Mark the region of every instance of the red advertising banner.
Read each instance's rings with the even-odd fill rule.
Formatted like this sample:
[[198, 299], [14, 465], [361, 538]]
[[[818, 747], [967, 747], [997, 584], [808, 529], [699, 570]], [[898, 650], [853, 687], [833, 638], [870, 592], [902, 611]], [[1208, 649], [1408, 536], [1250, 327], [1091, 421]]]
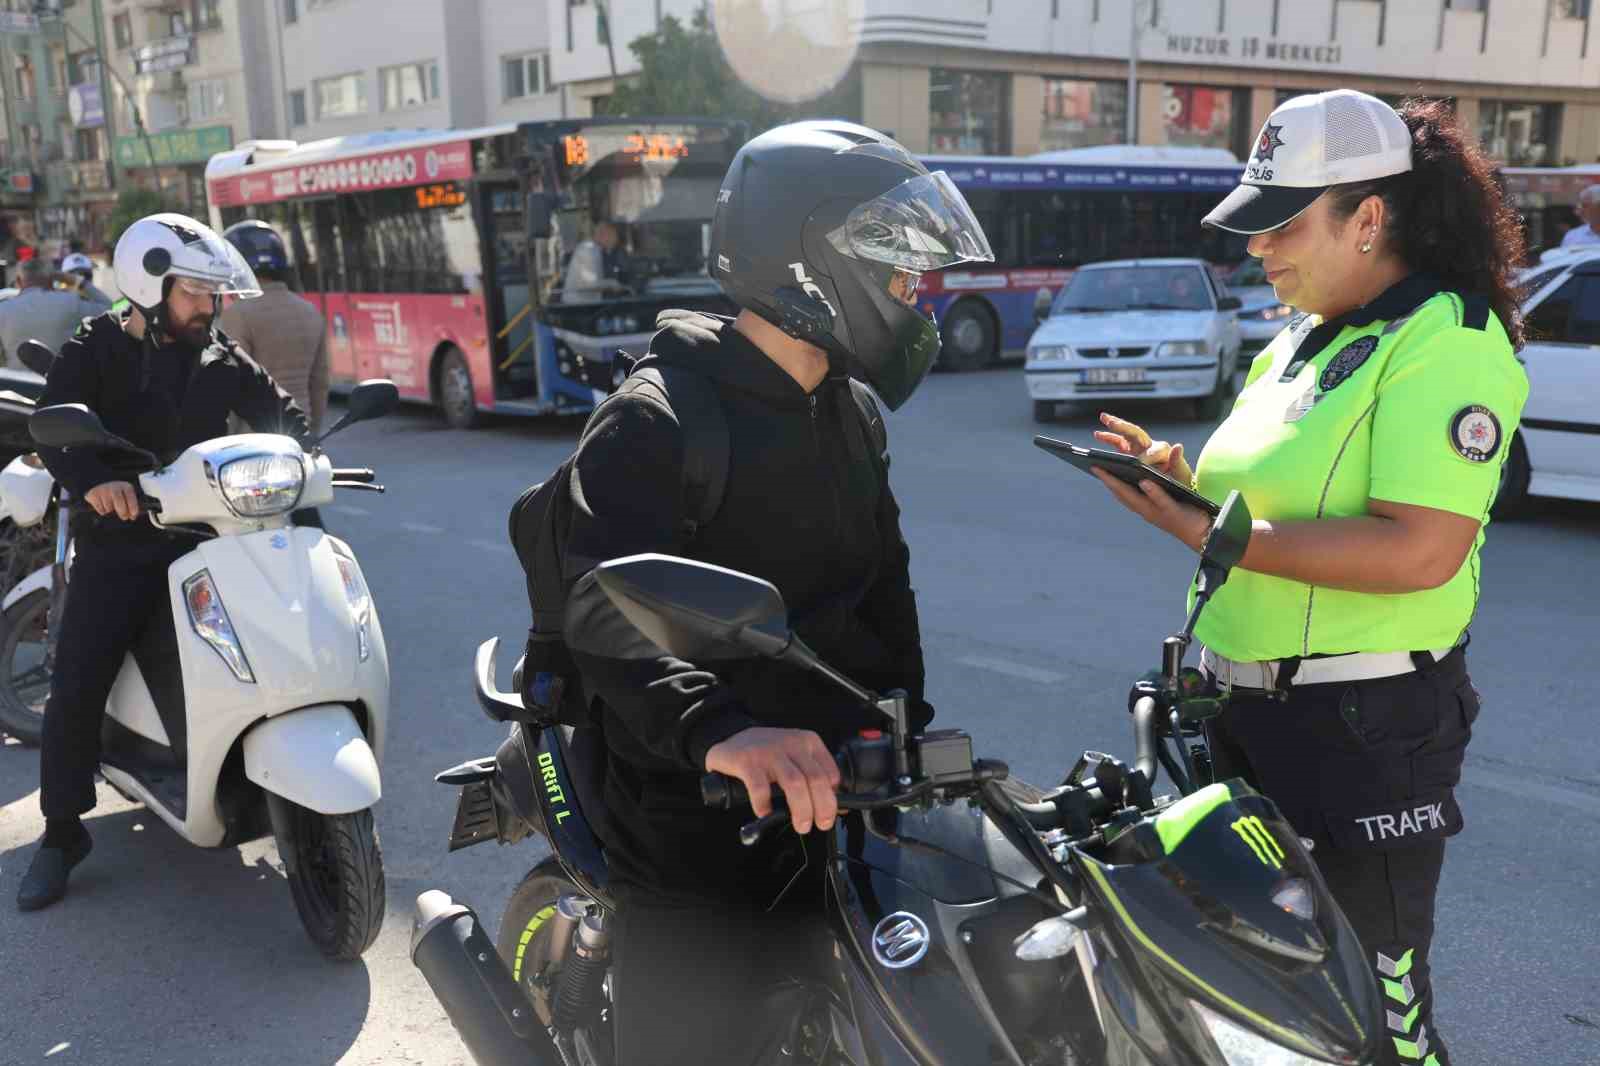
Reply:
[[212, 204], [222, 207], [271, 202], [302, 197], [410, 186], [439, 181], [465, 179], [472, 177], [471, 141], [456, 141], [420, 148], [376, 152], [368, 155], [262, 170], [210, 180], [209, 193]]

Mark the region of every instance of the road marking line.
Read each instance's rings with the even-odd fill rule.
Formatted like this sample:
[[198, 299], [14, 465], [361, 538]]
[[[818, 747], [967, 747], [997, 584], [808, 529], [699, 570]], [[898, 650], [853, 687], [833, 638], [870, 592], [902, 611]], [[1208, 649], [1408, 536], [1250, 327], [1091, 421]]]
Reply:
[[370, 515], [370, 511], [366, 509], [352, 505], [344, 504], [335, 504], [332, 509], [341, 513], [360, 516], [365, 516]]
[[958, 663], [1041, 684], [1053, 684], [1068, 680], [1066, 675], [1000, 659], [982, 656], [966, 656], [955, 659]]
[[514, 549], [510, 545], [505, 543], [481, 539], [471, 539], [466, 542], [468, 546], [484, 551], [512, 553]]
[[1570, 808], [1594, 816], [1600, 816], [1600, 797], [1576, 790], [1532, 782], [1524, 777], [1468, 766], [1463, 770], [1462, 785], [1483, 787], [1520, 797], [1540, 799], [1549, 803]]
[[413, 522], [403, 522], [399, 524], [401, 528], [410, 532], [433, 535], [444, 533], [443, 527]]

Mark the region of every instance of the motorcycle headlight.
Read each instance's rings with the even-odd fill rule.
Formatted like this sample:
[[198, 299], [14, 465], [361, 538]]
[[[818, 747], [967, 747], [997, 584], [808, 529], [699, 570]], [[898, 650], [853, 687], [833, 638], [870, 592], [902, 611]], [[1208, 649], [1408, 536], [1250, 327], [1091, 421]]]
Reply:
[[233, 511], [241, 517], [256, 518], [277, 515], [291, 510], [299, 500], [305, 481], [304, 465], [299, 457], [287, 455], [255, 455], [234, 460], [223, 465], [218, 474], [218, 484], [225, 500]]
[[371, 601], [370, 594], [358, 567], [354, 561], [342, 555], [335, 555], [348, 604], [357, 629], [360, 662], [368, 661], [371, 650], [368, 626], [371, 614]]
[[1205, 341], [1168, 341], [1161, 344], [1156, 352], [1156, 356], [1202, 356], [1207, 354], [1207, 346]]
[[1073, 350], [1067, 346], [1042, 346], [1028, 351], [1027, 356], [1027, 361], [1033, 363], [1064, 361], [1070, 358]]
[[1331, 1066], [1327, 1060], [1312, 1058], [1270, 1040], [1233, 1022], [1219, 1013], [1192, 999], [1189, 1006], [1202, 1021], [1228, 1066]]
[[239, 640], [207, 570], [202, 570], [184, 582], [183, 592], [191, 627], [224, 661], [239, 681], [254, 684], [255, 679]]

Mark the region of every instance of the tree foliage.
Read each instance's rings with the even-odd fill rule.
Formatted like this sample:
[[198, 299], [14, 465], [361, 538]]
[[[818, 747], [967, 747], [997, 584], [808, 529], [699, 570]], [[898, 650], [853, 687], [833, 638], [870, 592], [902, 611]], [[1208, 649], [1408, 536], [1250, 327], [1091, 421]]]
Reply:
[[116, 203], [107, 221], [106, 232], [107, 247], [114, 249], [123, 232], [134, 222], [149, 215], [175, 209], [159, 191], [126, 185], [118, 193]]
[[705, 8], [701, 7], [687, 26], [676, 17], [666, 16], [655, 33], [638, 38], [629, 46], [640, 64], [640, 74], [615, 88], [605, 110], [612, 115], [715, 116], [748, 122], [751, 136], [774, 126], [804, 118], [841, 113], [829, 97], [796, 106], [767, 100], [743, 83], [727, 62]]

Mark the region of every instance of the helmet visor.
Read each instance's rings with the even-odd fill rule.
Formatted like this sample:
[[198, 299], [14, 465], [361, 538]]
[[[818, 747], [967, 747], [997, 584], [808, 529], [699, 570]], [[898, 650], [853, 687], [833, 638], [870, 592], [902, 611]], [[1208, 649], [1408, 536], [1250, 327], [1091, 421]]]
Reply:
[[966, 262], [991, 262], [995, 259], [988, 240], [965, 198], [943, 170], [914, 177], [852, 210], [841, 225], [826, 236], [840, 253], [853, 258], [883, 263], [917, 274]]
[[260, 296], [262, 292], [252, 269], [232, 244], [214, 236], [203, 236], [198, 240], [187, 242], [174, 257], [168, 272], [185, 290], [195, 295], [232, 295], [246, 298]]

